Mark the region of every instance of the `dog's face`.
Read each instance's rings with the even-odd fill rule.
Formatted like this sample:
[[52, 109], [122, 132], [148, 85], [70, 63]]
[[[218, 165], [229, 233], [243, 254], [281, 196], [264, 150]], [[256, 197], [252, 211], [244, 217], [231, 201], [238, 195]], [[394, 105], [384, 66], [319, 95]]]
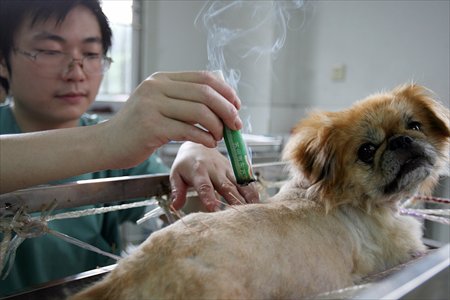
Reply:
[[337, 112], [315, 113], [298, 124], [284, 150], [283, 157], [291, 161], [299, 184], [303, 186], [329, 209], [343, 203], [350, 203], [368, 209], [374, 206], [392, 203], [418, 192], [425, 194], [430, 193], [440, 176], [448, 173], [449, 147], [450, 132], [449, 123], [449, 110], [428, 96], [425, 89], [416, 85], [408, 85], [397, 88], [390, 92], [371, 96], [357, 103], [347, 110]]

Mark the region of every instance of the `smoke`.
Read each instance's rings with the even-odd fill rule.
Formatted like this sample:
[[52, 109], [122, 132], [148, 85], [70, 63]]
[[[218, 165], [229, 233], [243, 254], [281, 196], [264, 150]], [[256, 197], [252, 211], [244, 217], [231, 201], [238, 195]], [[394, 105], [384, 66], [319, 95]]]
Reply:
[[208, 69], [213, 70], [219, 69], [223, 71], [225, 79], [236, 91], [241, 75], [239, 69], [228, 64], [229, 60], [238, 65], [240, 60], [247, 60], [251, 59], [256, 62], [264, 55], [271, 55], [274, 59], [284, 45], [293, 12], [302, 8], [304, 1], [300, 0], [282, 1], [278, 0], [270, 1], [250, 1], [208, 1], [196, 17], [195, 26], [205, 31], [207, 36]]

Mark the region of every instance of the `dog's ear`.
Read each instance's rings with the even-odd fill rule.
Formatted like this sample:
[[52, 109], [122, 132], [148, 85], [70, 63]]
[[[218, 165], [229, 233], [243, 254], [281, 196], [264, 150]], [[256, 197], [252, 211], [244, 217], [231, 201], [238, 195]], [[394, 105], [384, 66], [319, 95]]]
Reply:
[[424, 87], [416, 84], [405, 84], [394, 89], [393, 93], [397, 99], [401, 100], [410, 101], [422, 111], [430, 126], [431, 132], [434, 134], [438, 134], [442, 137], [446, 138], [450, 137], [450, 110], [431, 97], [432, 92]]
[[[291, 162], [293, 169], [294, 175], [299, 175], [302, 185], [307, 188], [314, 186], [314, 189], [322, 199], [326, 199], [330, 188], [335, 189], [335, 184], [337, 184], [337, 174], [338, 164], [335, 147], [337, 137], [335, 136], [336, 132], [333, 119], [334, 113], [330, 112], [315, 112], [305, 119], [301, 121], [294, 127], [293, 132], [283, 151], [283, 159]], [[330, 204], [325, 203], [326, 207]]]

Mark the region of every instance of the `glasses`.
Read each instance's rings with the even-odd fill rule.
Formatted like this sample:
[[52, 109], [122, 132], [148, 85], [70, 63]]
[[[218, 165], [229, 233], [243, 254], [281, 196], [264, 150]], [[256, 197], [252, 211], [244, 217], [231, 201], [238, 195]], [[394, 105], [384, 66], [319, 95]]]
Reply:
[[47, 50], [38, 50], [32, 53], [14, 47], [14, 51], [27, 57], [41, 67], [41, 72], [51, 76], [58, 75], [61, 71], [68, 72], [77, 62], [86, 74], [99, 75], [104, 74], [109, 68], [113, 60], [109, 57], [99, 54], [91, 54], [85, 55], [80, 59], [73, 58], [70, 54], [59, 51]]

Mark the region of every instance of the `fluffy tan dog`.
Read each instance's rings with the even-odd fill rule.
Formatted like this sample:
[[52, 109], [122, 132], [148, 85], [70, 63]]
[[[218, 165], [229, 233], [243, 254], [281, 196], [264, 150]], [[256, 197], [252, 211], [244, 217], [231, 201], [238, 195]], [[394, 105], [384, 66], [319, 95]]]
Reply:
[[429, 194], [441, 175], [448, 172], [450, 130], [448, 109], [431, 99], [423, 88], [415, 85], [407, 85], [386, 93], [374, 95], [341, 112], [316, 113], [298, 124], [284, 152], [284, 157], [292, 162], [292, 180], [268, 203], [239, 206], [215, 213], [197, 213], [189, 215], [172, 225], [151, 235], [135, 253], [119, 262], [118, 266], [103, 280], [71, 299], [268, 299], [301, 298], [353, 285], [365, 277], [407, 261], [426, 250], [421, 241], [421, 224], [413, 218], [399, 215], [397, 205], [399, 201], [416, 193]]

